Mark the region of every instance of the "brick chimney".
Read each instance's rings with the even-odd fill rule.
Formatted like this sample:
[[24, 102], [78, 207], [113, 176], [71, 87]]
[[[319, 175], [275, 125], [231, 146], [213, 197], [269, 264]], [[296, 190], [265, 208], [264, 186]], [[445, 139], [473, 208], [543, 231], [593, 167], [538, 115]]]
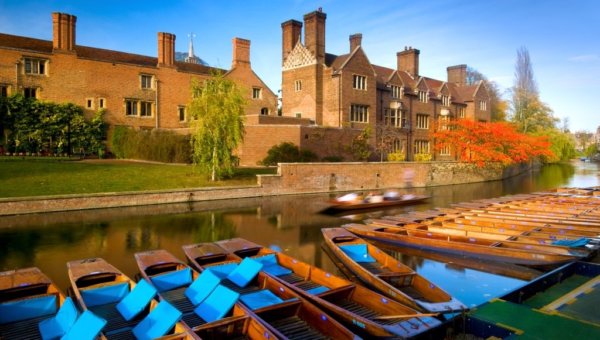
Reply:
[[459, 65], [458, 65], [447, 67], [447, 81], [449, 82], [456, 83], [460, 85], [466, 85], [467, 71], [467, 65], [463, 64]]
[[286, 60], [287, 57], [296, 45], [300, 38], [301, 33], [303, 24], [301, 22], [294, 20], [289, 20], [281, 24], [282, 30], [282, 62]]
[[232, 41], [233, 45], [232, 68], [241, 67], [250, 67], [250, 40], [235, 37]]
[[68, 14], [56, 12], [52, 12], [53, 24], [53, 50], [73, 51], [75, 50], [76, 34], [76, 16]]
[[397, 65], [398, 71], [405, 71], [410, 74], [414, 79], [418, 78], [419, 74], [419, 57], [420, 51], [411, 47], [405, 47], [405, 51], [397, 52]]
[[361, 46], [362, 40], [362, 34], [358, 33], [355, 34], [351, 35], [350, 35], [349, 39], [350, 43], [350, 53], [351, 53], [359, 46]]
[[158, 66], [174, 67], [175, 59], [175, 43], [176, 37], [174, 34], [162, 32], [158, 32]]
[[304, 40], [306, 48], [313, 53], [317, 60], [318, 65], [324, 63], [325, 53], [325, 28], [326, 14], [319, 10], [304, 15], [305, 39]]

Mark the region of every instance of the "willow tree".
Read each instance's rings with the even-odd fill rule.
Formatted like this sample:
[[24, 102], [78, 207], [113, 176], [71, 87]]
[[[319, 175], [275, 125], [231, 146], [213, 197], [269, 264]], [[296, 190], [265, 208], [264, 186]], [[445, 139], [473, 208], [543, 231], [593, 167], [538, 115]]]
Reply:
[[204, 82], [192, 81], [192, 99], [189, 111], [192, 118], [192, 130], [191, 141], [194, 164], [209, 172], [213, 182], [222, 177], [232, 175], [234, 170], [236, 157], [232, 153], [243, 140], [244, 130], [244, 111], [245, 101], [241, 91], [233, 81], [226, 79], [222, 73], [216, 73]]

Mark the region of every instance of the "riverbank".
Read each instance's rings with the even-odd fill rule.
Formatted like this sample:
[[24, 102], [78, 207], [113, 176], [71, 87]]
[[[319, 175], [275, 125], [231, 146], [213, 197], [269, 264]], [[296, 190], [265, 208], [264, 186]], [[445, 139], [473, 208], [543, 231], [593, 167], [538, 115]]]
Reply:
[[[431, 162], [403, 162], [395, 163], [283, 163], [278, 165], [277, 174], [271, 175], [257, 175], [257, 184], [241, 186], [190, 188], [178, 189], [123, 192], [111, 192], [91, 194], [59, 195], [0, 199], [0, 216], [63, 211], [179, 203], [190, 203], [204, 201], [268, 196], [381, 189], [396, 188], [423, 187], [481, 182], [505, 179], [532, 169], [530, 164], [522, 164], [506, 167], [495, 165], [480, 168], [470, 164], [454, 162], [441, 163]], [[406, 173], [411, 173], [408, 181]]]

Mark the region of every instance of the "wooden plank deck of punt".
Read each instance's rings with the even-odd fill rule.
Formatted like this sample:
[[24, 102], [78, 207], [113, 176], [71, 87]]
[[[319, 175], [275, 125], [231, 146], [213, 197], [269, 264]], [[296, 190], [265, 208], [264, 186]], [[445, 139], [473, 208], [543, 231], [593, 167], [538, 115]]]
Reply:
[[572, 236], [596, 238], [600, 235], [600, 232], [589, 228], [567, 228], [563, 226], [559, 226], [548, 224], [538, 225], [534, 225], [528, 222], [526, 223], [518, 223], [502, 222], [496, 219], [480, 218], [472, 215], [470, 218], [464, 217], [460, 217], [449, 220], [441, 221], [444, 222], [451, 222], [459, 224], [508, 230], [526, 232], [539, 232], [553, 235], [556, 234], [562, 236]]
[[600, 227], [600, 221], [596, 222], [583, 219], [573, 218], [568, 218], [556, 217], [545, 215], [526, 213], [521, 212], [523, 211], [488, 211], [484, 213], [488, 215], [498, 216], [502, 216], [509, 219], [522, 220], [536, 222], [541, 222], [559, 224], [569, 224], [583, 226], [596, 227]]
[[478, 212], [464, 211], [460, 214], [465, 218], [470, 219], [472, 218], [481, 220], [496, 221], [508, 223], [539, 226], [551, 225], [568, 229], [597, 230], [600, 224], [578, 221], [571, 219], [542, 218], [533, 216], [515, 213], [487, 211], [488, 212]]

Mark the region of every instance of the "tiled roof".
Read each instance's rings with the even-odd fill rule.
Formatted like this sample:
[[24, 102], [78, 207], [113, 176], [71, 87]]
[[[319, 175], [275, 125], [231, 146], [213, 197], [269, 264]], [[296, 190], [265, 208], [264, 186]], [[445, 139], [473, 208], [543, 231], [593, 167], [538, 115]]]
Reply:
[[442, 81], [426, 77], [423, 77], [423, 79], [430, 91], [434, 91], [432, 92], [436, 95], [438, 94], [440, 89], [444, 82]]
[[16, 49], [28, 50], [37, 52], [48, 53], [52, 53], [52, 42], [50, 41], [24, 37], [5, 34], [0, 33], [0, 47], [4, 47]]
[[377, 77], [376, 80], [378, 84], [383, 84], [387, 83], [388, 80], [395, 70], [377, 65], [372, 65]]
[[326, 57], [325, 62], [327, 66], [332, 67], [335, 71], [339, 70], [346, 61], [350, 55], [351, 54], [346, 54], [338, 56], [330, 54], [327, 54]]
[[116, 51], [76, 45], [75, 49], [78, 57], [102, 61], [117, 63], [124, 63], [137, 65], [151, 67], [156, 67], [158, 62], [158, 58], [134, 54]]
[[465, 86], [457, 86], [457, 91], [459, 96], [462, 100], [463, 102], [472, 101], [476, 90], [478, 87], [478, 85], [469, 85]]

